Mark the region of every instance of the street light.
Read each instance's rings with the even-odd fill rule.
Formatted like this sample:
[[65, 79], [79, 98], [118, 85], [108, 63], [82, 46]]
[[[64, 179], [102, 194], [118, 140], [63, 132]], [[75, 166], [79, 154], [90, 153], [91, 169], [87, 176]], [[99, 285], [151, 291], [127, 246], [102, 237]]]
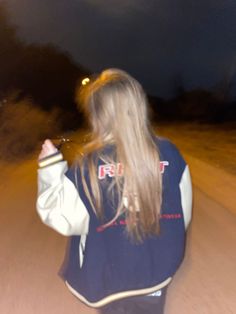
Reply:
[[90, 82], [90, 79], [87, 77], [83, 79], [81, 83], [83, 86], [84, 86]]

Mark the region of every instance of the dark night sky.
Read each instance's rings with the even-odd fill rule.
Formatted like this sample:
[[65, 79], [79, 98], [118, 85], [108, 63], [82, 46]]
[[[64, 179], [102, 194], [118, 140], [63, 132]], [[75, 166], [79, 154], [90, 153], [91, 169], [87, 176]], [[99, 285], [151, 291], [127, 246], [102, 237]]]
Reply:
[[19, 36], [28, 42], [45, 43], [49, 42], [55, 44], [72, 55], [75, 60], [95, 72], [99, 71], [107, 67], [119, 67], [126, 70], [136, 77], [150, 94], [163, 97], [168, 97], [172, 95], [178, 85], [182, 85], [187, 89], [200, 87], [211, 88], [223, 80], [233, 83], [232, 94], [236, 98], [236, 0], [119, 0], [5, 0], [13, 23], [18, 26]]

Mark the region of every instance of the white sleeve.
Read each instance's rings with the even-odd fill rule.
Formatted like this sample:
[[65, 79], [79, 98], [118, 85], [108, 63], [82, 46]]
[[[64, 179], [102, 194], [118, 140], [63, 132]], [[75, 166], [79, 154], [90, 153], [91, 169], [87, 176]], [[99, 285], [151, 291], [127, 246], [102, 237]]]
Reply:
[[184, 171], [179, 185], [180, 187], [181, 197], [181, 201], [183, 212], [184, 217], [185, 229], [187, 229], [191, 220], [192, 214], [192, 185], [190, 173], [189, 168], [190, 167], [186, 166]]
[[80, 197], [75, 185], [64, 175], [68, 168], [66, 160], [38, 170], [38, 184], [37, 211], [40, 217], [43, 222], [63, 235], [69, 236], [72, 235], [80, 235], [88, 233], [89, 219], [89, 215], [85, 206]]

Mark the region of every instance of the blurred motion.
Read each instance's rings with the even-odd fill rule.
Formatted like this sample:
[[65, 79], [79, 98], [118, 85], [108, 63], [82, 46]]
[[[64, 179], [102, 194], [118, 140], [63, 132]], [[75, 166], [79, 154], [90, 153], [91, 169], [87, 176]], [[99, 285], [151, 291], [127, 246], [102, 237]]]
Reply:
[[60, 113], [60, 109], [53, 109], [50, 111], [44, 111], [34, 104], [30, 98], [25, 98], [19, 101], [17, 99], [17, 95], [10, 95], [0, 109], [0, 159], [7, 161], [18, 161], [28, 156], [34, 152], [40, 141], [49, 136], [54, 137], [59, 131], [61, 127], [58, 117]]
[[[190, 2], [178, 1], [102, 1], [90, 0], [74, 1], [6, 0], [0, 2], [0, 193], [0, 212], [1, 216], [0, 241], [1, 252], [0, 259], [0, 314], [98, 314], [97, 310], [89, 308], [72, 296], [58, 278], [57, 271], [63, 260], [67, 239], [43, 225], [35, 211], [37, 157], [45, 138], [50, 139], [62, 153], [69, 166], [73, 165], [83, 152], [83, 146], [90, 142], [92, 137], [80, 102], [101, 69], [107, 66], [119, 65], [137, 77], [145, 88], [151, 112], [151, 125], [156, 133], [171, 140], [180, 150], [190, 167], [194, 187], [194, 216], [188, 232], [185, 258], [168, 292], [165, 314], [232, 314], [236, 312], [236, 268], [236, 207], [235, 202], [236, 180], [236, 62], [235, 51], [236, 2], [228, 0]], [[75, 89], [83, 90], [80, 98]], [[117, 127], [125, 128], [121, 121]]]

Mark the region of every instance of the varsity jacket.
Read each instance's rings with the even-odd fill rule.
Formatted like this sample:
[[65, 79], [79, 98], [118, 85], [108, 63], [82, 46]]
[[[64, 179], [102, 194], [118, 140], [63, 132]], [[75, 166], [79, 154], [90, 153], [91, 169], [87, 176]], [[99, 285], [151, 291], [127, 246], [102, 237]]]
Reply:
[[[73, 166], [68, 169], [67, 161], [60, 161], [61, 157], [55, 156], [50, 156], [38, 171], [38, 187], [37, 210], [43, 222], [63, 235], [70, 236], [64, 262], [60, 271], [60, 275], [72, 293], [89, 306], [97, 308], [119, 299], [134, 296], [152, 294], [170, 283], [184, 257], [186, 230], [191, 220], [192, 198], [192, 191], [191, 180], [188, 166], [175, 146], [169, 141], [165, 139], [155, 138], [161, 158], [160, 167], [163, 178], [163, 189], [160, 225], [160, 235], [149, 237], [142, 243], [136, 244], [129, 239], [125, 232], [126, 219], [122, 216], [105, 228], [94, 212], [83, 188], [80, 168]], [[97, 171], [102, 197], [102, 203], [106, 222], [110, 221], [114, 216], [117, 203], [117, 197], [113, 195], [113, 200], [108, 196], [107, 188], [115, 173], [122, 176], [122, 165], [118, 164], [104, 164], [103, 160], [97, 159]], [[91, 189], [85, 161], [85, 178], [88, 188]], [[114, 148], [105, 146], [104, 153], [110, 154]]]

